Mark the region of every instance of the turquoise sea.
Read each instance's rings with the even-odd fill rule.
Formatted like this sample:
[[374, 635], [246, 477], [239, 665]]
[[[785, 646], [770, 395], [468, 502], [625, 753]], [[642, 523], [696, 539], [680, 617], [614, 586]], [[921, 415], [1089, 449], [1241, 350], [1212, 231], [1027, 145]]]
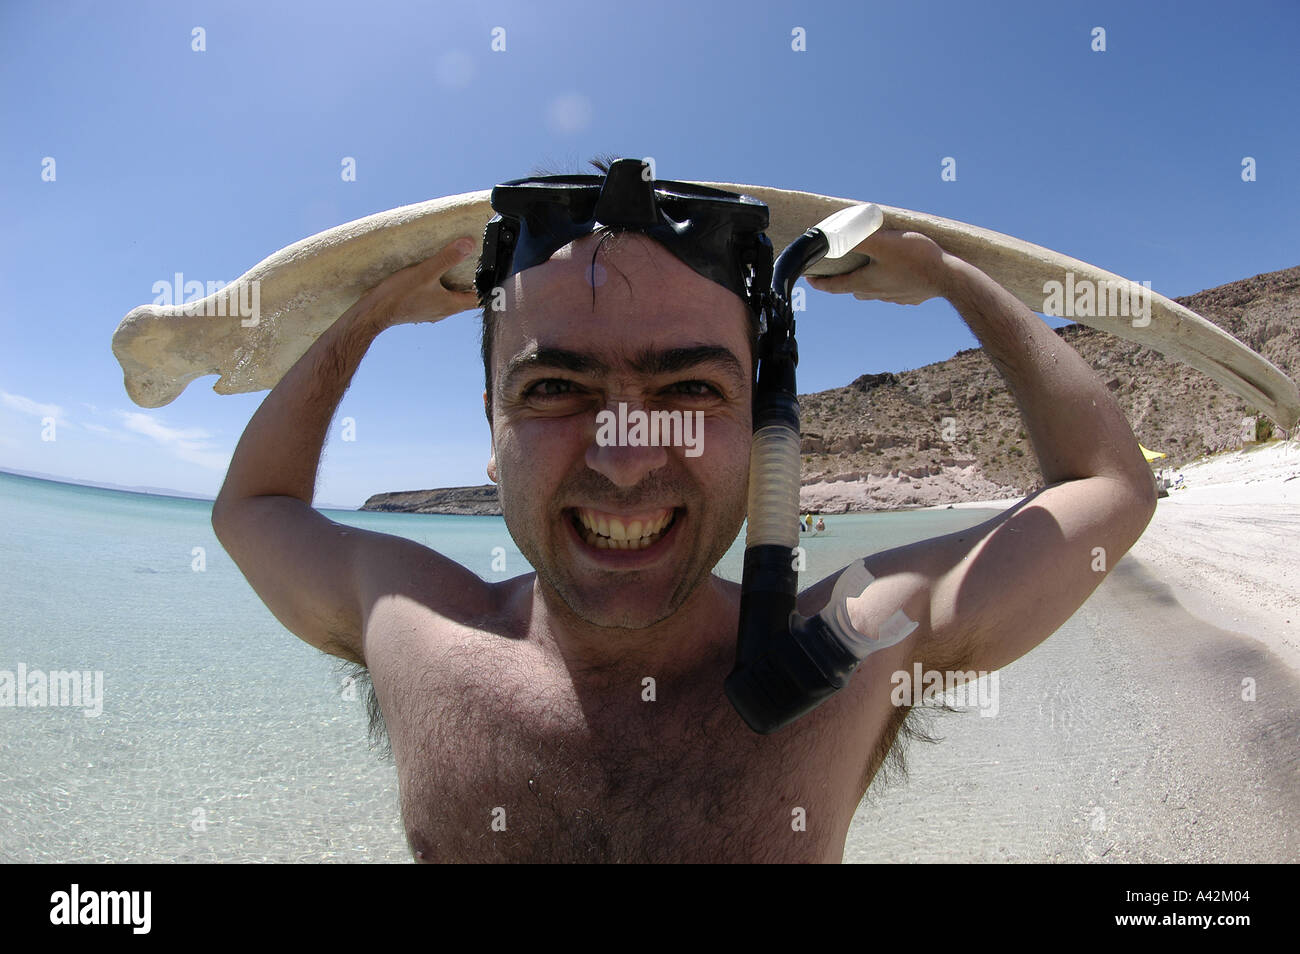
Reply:
[[[303, 643], [282, 627], [256, 596], [215, 538], [210, 525], [210, 502], [86, 487], [0, 473], [0, 702], [6, 674], [60, 671], [103, 674], [98, 715], [86, 698], [25, 698], [0, 707], [0, 862], [313, 861], [409, 861], [399, 818], [395, 770], [367, 749], [363, 700], [347, 687], [334, 659]], [[530, 571], [499, 518], [325, 511], [337, 522], [414, 539], [460, 562], [490, 581]], [[800, 535], [807, 552], [806, 585], [867, 553], [981, 523], [993, 510], [941, 510], [828, 517], [825, 536]], [[739, 580], [743, 553], [743, 532], [718, 566], [719, 575]], [[505, 571], [494, 571], [494, 549], [505, 551]]]

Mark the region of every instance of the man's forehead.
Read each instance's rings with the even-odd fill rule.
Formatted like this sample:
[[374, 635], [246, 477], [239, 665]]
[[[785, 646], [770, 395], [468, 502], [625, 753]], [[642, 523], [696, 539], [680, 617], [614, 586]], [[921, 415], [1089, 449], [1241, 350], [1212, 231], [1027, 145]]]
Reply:
[[[748, 347], [750, 317], [743, 301], [732, 292], [695, 272], [656, 242], [633, 232], [613, 237], [620, 243], [611, 257], [603, 248], [593, 264], [594, 238], [590, 236], [564, 247], [550, 261], [513, 275], [497, 328], [498, 354], [511, 364], [528, 351], [566, 350], [604, 353], [607, 365], [621, 360], [632, 364], [649, 349], [660, 350], [709, 344], [732, 350]], [[627, 251], [623, 241], [635, 238], [638, 247]]]
[[[652, 238], [634, 231], [585, 236], [561, 248], [546, 262], [515, 274], [507, 287], [507, 293], [513, 292], [515, 300], [524, 300], [535, 294], [592, 301], [592, 290], [605, 291], [610, 304], [633, 293], [644, 302], [687, 299], [710, 304], [732, 301], [742, 310], [745, 304], [733, 292], [701, 275]], [[646, 295], [646, 284], [654, 294]]]

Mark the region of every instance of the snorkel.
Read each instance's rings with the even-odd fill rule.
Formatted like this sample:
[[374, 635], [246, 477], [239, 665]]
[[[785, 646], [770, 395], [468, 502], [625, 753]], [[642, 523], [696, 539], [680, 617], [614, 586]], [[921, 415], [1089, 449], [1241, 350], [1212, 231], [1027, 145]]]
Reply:
[[860, 559], [841, 574], [827, 607], [817, 616], [803, 617], [795, 611], [798, 588], [798, 535], [800, 468], [800, 424], [795, 375], [798, 357], [792, 297], [795, 284], [804, 271], [823, 258], [840, 258], [879, 228], [884, 221], [880, 208], [871, 203], [841, 210], [801, 235], [782, 252], [775, 264], [759, 344], [749, 481], [748, 516], [736, 665], [725, 684], [727, 696], [747, 724], [756, 732], [768, 734], [801, 717], [846, 684], [859, 662], [883, 643], [860, 634], [849, 619], [847, 600], [860, 594], [873, 579]]
[[861, 559], [841, 573], [828, 606], [818, 615], [807, 619], [796, 613], [798, 518], [800, 475], [800, 426], [795, 373], [798, 357], [791, 297], [798, 278], [820, 259], [842, 257], [881, 226], [884, 216], [876, 205], [858, 205], [839, 211], [801, 235], [773, 262], [766, 205], [751, 197], [685, 182], [651, 180], [646, 162], [623, 158], [611, 164], [606, 175], [546, 176], [502, 182], [492, 190], [492, 208], [498, 213], [487, 225], [475, 283], [482, 303], [494, 297], [507, 277], [544, 262], [565, 245], [604, 227], [646, 233], [698, 273], [737, 293], [758, 325], [746, 540], [736, 666], [725, 682], [726, 694], [746, 723], [757, 733], [770, 733], [801, 717], [846, 684], [855, 668], [869, 653], [899, 641], [916, 625], [896, 614], [876, 639], [857, 632], [849, 618], [848, 601], [860, 595], [872, 578]]

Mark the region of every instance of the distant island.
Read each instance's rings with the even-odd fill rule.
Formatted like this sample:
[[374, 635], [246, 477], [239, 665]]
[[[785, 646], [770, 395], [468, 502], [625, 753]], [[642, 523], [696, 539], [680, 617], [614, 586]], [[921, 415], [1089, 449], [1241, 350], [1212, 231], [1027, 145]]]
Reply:
[[382, 493], [371, 496], [359, 509], [366, 511], [485, 516], [498, 516], [502, 514], [495, 484], [476, 486]]

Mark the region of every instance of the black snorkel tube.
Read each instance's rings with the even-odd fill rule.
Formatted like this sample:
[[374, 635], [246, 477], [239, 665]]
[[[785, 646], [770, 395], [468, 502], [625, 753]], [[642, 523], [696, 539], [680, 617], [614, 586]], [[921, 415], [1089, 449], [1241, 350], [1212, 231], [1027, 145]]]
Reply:
[[876, 204], [843, 209], [804, 233], [784, 250], [773, 266], [771, 292], [765, 304], [758, 348], [758, 366], [754, 397], [746, 543], [736, 665], [725, 684], [727, 696], [747, 724], [757, 733], [769, 734], [806, 714], [847, 683], [858, 663], [874, 648], [874, 642], [852, 628], [845, 605], [846, 598], [859, 595], [871, 578], [860, 561], [842, 575], [828, 606], [817, 616], [803, 618], [795, 610], [798, 587], [797, 559], [800, 473], [800, 424], [795, 372], [798, 357], [791, 297], [796, 282], [807, 268], [824, 258], [839, 258], [881, 227], [884, 215]]

